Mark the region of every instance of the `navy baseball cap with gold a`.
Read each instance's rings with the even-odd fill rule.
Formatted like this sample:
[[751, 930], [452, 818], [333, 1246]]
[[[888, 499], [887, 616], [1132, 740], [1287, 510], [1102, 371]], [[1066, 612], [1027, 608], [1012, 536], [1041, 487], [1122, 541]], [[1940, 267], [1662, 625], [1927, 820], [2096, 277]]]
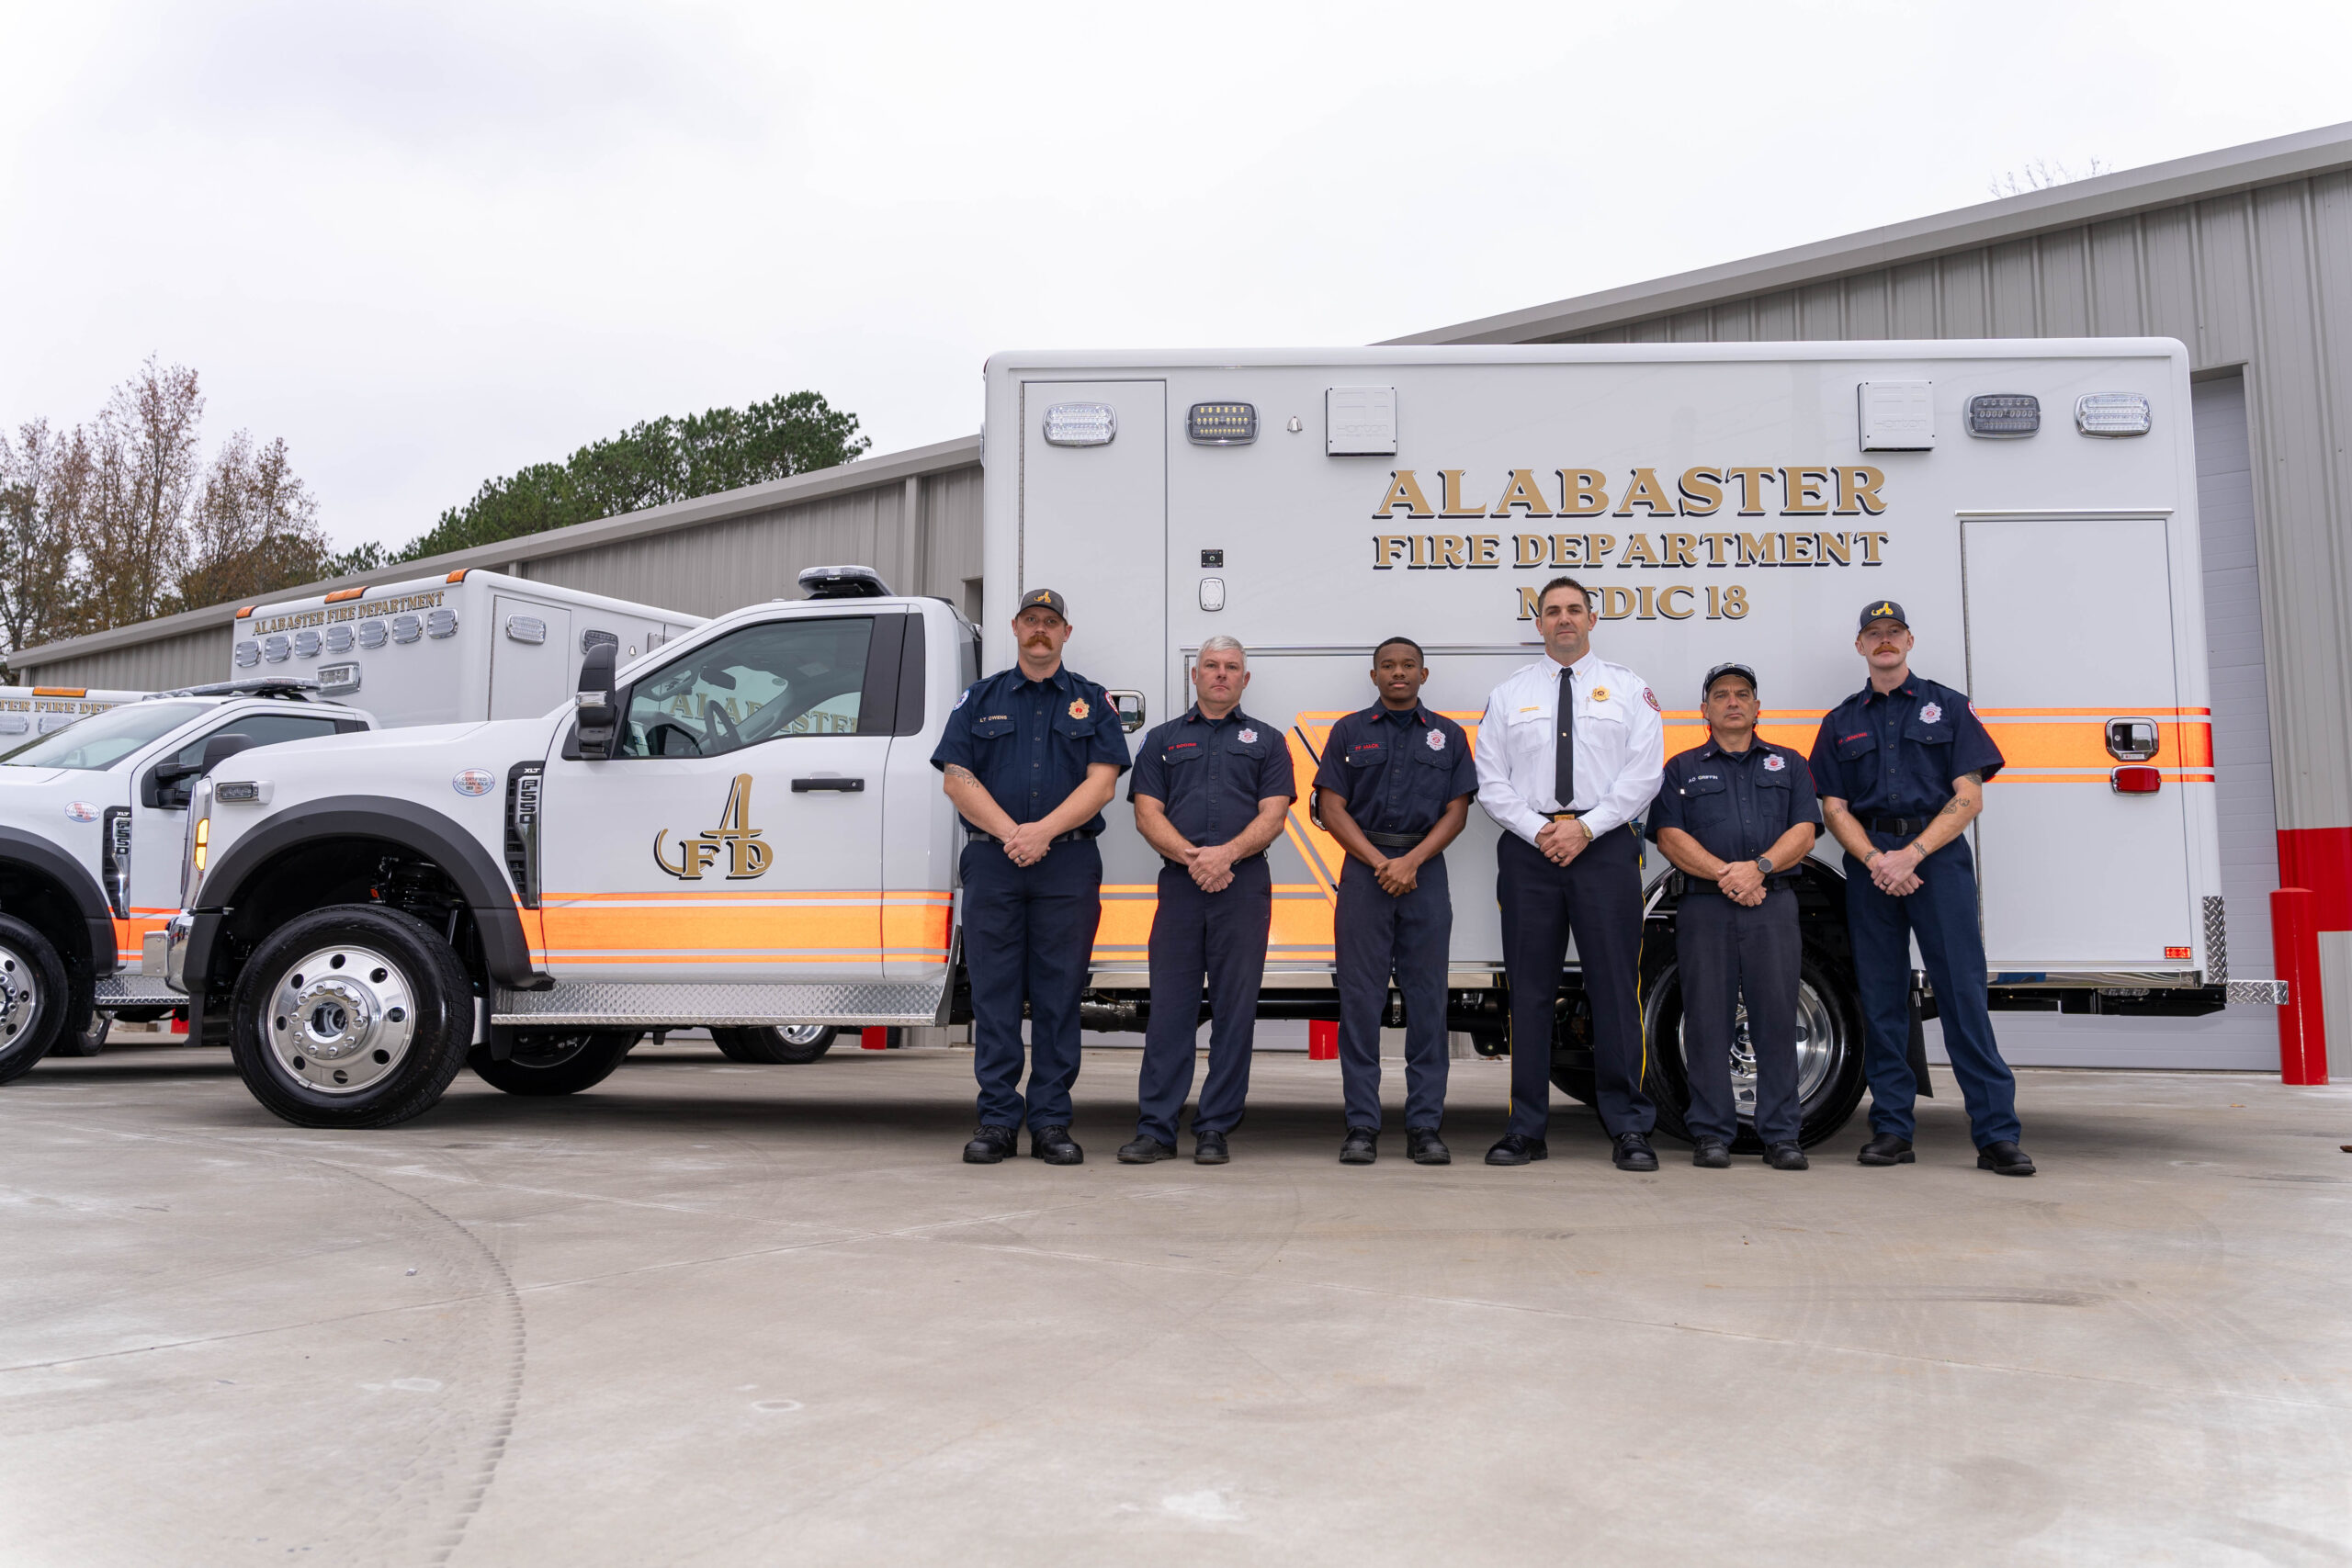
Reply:
[[1015, 615], [1031, 607], [1046, 606], [1065, 621], [1069, 619], [1065, 601], [1062, 595], [1051, 589], [1041, 588], [1029, 591], [1022, 597]]
[[1883, 599], [1871, 602], [1861, 609], [1858, 625], [1858, 631], [1866, 630], [1876, 620], [1892, 619], [1908, 630], [1907, 615], [1900, 603]]

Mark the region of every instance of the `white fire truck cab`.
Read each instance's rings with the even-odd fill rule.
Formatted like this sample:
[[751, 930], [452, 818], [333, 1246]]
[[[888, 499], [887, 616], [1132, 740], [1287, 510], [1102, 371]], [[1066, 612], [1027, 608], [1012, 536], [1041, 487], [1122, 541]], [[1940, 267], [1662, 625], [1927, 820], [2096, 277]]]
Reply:
[[[1757, 667], [1769, 738], [1808, 750], [1822, 714], [1863, 682], [1853, 627], [1866, 599], [1908, 606], [1920, 672], [1967, 691], [2007, 758], [1973, 833], [1996, 1006], [2194, 1014], [2227, 1004], [2186, 351], [2168, 339], [1004, 355], [989, 363], [984, 498], [986, 642], [944, 602], [893, 596], [862, 568], [808, 573], [811, 597], [740, 609], [635, 660], [591, 661], [575, 710], [469, 728], [278, 749], [200, 787], [187, 910], [172, 927], [174, 979], [231, 1043], [248, 1085], [277, 1113], [307, 1125], [387, 1125], [429, 1107], [469, 1053], [517, 1092], [568, 1092], [600, 1079], [640, 1030], [701, 1024], [774, 1045], [777, 1028], [947, 1022], [963, 1015], [955, 868], [962, 834], [927, 761], [957, 692], [1012, 656], [1008, 622], [1024, 589], [1051, 585], [1071, 603], [1070, 665], [1110, 688], [1132, 732], [1184, 709], [1192, 655], [1220, 631], [1250, 648], [1249, 711], [1286, 730], [1303, 795], [1272, 851], [1276, 899], [1261, 1016], [1334, 1019], [1332, 917], [1340, 856], [1304, 797], [1333, 721], [1371, 701], [1369, 652], [1391, 633], [1422, 642], [1433, 671], [1424, 700], [1475, 728], [1489, 689], [1542, 649], [1531, 617], [1543, 582], [1573, 574], [1597, 597], [1599, 650], [1641, 672], [1667, 721], [1668, 754], [1701, 742], [1698, 681], [1718, 660]], [[1479, 812], [1456, 847], [1448, 1024], [1487, 1052], [1544, 1049], [1564, 1090], [1590, 1093], [1589, 1030], [1574, 954], [1556, 981], [1554, 1037], [1510, 1043], [1498, 921], [1485, 879], [1497, 830]], [[1806, 949], [1800, 1031], [1805, 1139], [1815, 1142], [1849, 1117], [1861, 1091], [1861, 1040], [1835, 850], [1825, 840], [1800, 886]], [[1120, 805], [1103, 841], [1104, 906], [1084, 1016], [1098, 1030], [1144, 1025], [1156, 859]], [[1674, 1132], [1685, 1101], [1673, 936], [1680, 884], [1650, 857], [1642, 991], [1663, 1125]]]
[[144, 1021], [178, 1009], [184, 999], [164, 983], [162, 930], [179, 906], [187, 803], [198, 776], [238, 750], [396, 727], [538, 713], [567, 704], [588, 650], [606, 645], [632, 657], [700, 624], [699, 616], [488, 572], [458, 572], [245, 606], [236, 612], [226, 682], [165, 694], [0, 688], [0, 736], [34, 734], [0, 761], [0, 968], [10, 978], [0, 999], [0, 1083], [28, 1070], [44, 1054], [96, 1055], [112, 1019]]

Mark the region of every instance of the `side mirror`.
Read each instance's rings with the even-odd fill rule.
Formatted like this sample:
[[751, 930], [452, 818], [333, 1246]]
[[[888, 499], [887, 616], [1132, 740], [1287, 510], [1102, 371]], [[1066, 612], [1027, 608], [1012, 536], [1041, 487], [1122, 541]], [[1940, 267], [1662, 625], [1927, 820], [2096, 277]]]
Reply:
[[588, 650], [582, 661], [576, 697], [578, 747], [583, 759], [603, 759], [610, 756], [618, 722], [618, 708], [614, 689], [617, 650], [611, 644], [600, 643]]
[[153, 809], [182, 809], [188, 804], [188, 784], [231, 757], [257, 744], [252, 736], [234, 732], [220, 732], [208, 738], [199, 760], [192, 763], [175, 760], [159, 763], [143, 777], [141, 793], [142, 804]]

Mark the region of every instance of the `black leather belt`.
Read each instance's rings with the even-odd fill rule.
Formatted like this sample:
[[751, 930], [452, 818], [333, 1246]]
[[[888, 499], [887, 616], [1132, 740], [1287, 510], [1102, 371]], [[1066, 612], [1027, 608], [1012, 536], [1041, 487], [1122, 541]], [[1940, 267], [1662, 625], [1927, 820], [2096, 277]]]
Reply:
[[[1073, 830], [1060, 835], [1048, 841], [1054, 845], [1084, 839], [1090, 836], [1080, 830]], [[994, 835], [967, 825], [967, 830], [972, 839], [998, 843], [1004, 842]]]
[[1417, 846], [1427, 837], [1427, 833], [1416, 834], [1385, 833], [1363, 830], [1363, 836], [1371, 844], [1383, 849], [1408, 850]]
[[1914, 835], [1924, 831], [1929, 826], [1929, 819], [1890, 817], [1879, 817], [1867, 819], [1867, 826], [1871, 831], [1894, 835]]
[[1580, 818], [1588, 814], [1585, 810], [1568, 809], [1547, 814], [1549, 819], [1555, 821]]

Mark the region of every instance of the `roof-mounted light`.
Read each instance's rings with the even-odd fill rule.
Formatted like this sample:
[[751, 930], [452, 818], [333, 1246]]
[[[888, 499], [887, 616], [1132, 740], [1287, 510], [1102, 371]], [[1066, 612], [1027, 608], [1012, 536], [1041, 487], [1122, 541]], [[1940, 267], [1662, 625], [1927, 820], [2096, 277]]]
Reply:
[[888, 597], [892, 593], [889, 587], [874, 569], [860, 565], [841, 565], [807, 569], [797, 575], [797, 583], [808, 599], [838, 599]]
[[1972, 397], [1967, 404], [1967, 426], [1971, 435], [1985, 438], [2021, 438], [2037, 434], [2041, 418], [2038, 397], [2027, 394], [1989, 394]]
[[1079, 401], [1052, 404], [1046, 410], [1043, 431], [1046, 443], [1061, 446], [1091, 446], [1110, 444], [1115, 437], [1117, 427], [1116, 411], [1108, 403], [1097, 401]]
[[2152, 410], [2149, 399], [2141, 394], [2119, 392], [2085, 394], [2076, 400], [2075, 417], [2078, 431], [2086, 436], [2125, 437], [2146, 435], [2152, 427]]

